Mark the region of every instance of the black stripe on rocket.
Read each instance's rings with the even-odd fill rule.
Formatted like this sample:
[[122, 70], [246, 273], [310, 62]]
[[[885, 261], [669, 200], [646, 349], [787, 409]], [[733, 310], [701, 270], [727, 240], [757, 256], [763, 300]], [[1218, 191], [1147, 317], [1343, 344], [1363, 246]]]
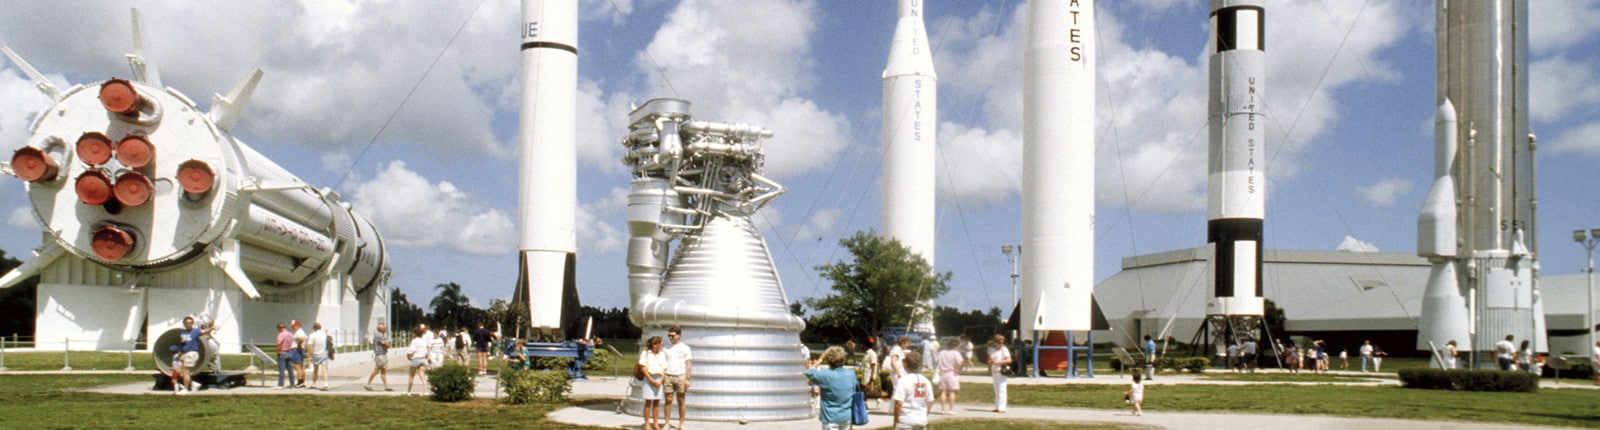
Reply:
[[[1262, 257], [1264, 253], [1262, 245], [1263, 220], [1252, 218], [1229, 218], [1208, 220], [1208, 242], [1214, 245], [1215, 251], [1212, 263], [1215, 276], [1214, 289], [1215, 297], [1261, 297]], [[1236, 243], [1242, 241], [1255, 242], [1254, 269], [1254, 290], [1245, 294], [1236, 294], [1234, 277], [1237, 265], [1244, 262], [1236, 261], [1235, 255]]]
[[[1257, 6], [1232, 6], [1213, 11], [1212, 17], [1216, 22], [1216, 49], [1218, 53], [1236, 49], [1246, 49], [1264, 51], [1265, 42], [1264, 37], [1264, 9]], [[1238, 46], [1240, 42], [1239, 35], [1254, 32], [1255, 37], [1250, 46]], [[1246, 14], [1244, 22], [1239, 19], [1241, 11], [1253, 11], [1253, 23], [1250, 14]]]

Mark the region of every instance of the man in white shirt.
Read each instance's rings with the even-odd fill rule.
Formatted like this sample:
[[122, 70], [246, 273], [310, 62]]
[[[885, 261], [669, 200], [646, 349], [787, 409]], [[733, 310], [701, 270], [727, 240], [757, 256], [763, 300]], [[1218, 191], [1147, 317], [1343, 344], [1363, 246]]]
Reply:
[[322, 381], [321, 391], [329, 391], [329, 377], [331, 361], [333, 357], [332, 350], [332, 341], [319, 322], [314, 322], [313, 331], [306, 342], [307, 348], [312, 358], [313, 368], [312, 384], [315, 385], [318, 380]]
[[906, 354], [905, 367], [907, 372], [895, 385], [894, 393], [892, 397], [895, 406], [894, 417], [894, 428], [924, 429], [927, 425], [928, 404], [933, 401], [933, 383], [921, 374], [921, 359], [920, 354], [913, 351]]
[[298, 382], [294, 387], [305, 388], [306, 375], [304, 367], [304, 362], [311, 359], [310, 351], [306, 350], [305, 345], [307, 339], [307, 335], [304, 331], [301, 323], [297, 320], [291, 320], [291, 326], [293, 333], [295, 349], [298, 350], [297, 355], [301, 357], [300, 361], [294, 364], [295, 372], [298, 377]]
[[680, 326], [674, 325], [668, 329], [668, 339], [673, 345], [664, 351], [666, 358], [664, 389], [664, 402], [663, 413], [666, 422], [670, 424], [672, 407], [674, 400], [678, 403], [679, 421], [678, 429], [682, 429], [686, 406], [684, 401], [686, 393], [690, 385], [692, 366], [691, 362], [692, 356], [691, 348], [682, 339], [682, 332]]
[[1361, 362], [1362, 372], [1368, 372], [1368, 364], [1373, 361], [1373, 347], [1370, 342], [1370, 340], [1365, 340], [1359, 351]]
[[1495, 350], [1500, 368], [1505, 371], [1509, 371], [1514, 360], [1514, 356], [1516, 351], [1516, 347], [1513, 343], [1514, 335], [1507, 334], [1503, 340], [1495, 344]]

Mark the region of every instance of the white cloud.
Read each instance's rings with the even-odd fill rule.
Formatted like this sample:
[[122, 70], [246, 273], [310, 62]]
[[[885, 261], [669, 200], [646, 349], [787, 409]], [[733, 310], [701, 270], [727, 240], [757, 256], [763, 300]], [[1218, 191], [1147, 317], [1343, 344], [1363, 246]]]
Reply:
[[1375, 206], [1389, 206], [1395, 204], [1399, 198], [1411, 192], [1413, 188], [1411, 181], [1403, 178], [1387, 178], [1374, 184], [1358, 188], [1356, 193], [1365, 203]]
[[19, 206], [14, 208], [10, 213], [6, 220], [7, 225], [13, 227], [29, 229], [39, 229], [40, 225], [33, 212], [30, 206]]
[[517, 250], [517, 229], [511, 215], [490, 207], [487, 202], [468, 195], [447, 181], [434, 182], [407, 168], [404, 161], [392, 161], [370, 181], [353, 183], [348, 187], [354, 190], [349, 197], [356, 212], [368, 218], [383, 233], [387, 244], [394, 246], [422, 248], [436, 247], [473, 255], [503, 255]]
[[1336, 251], [1343, 252], [1380, 252], [1376, 245], [1362, 241], [1350, 236], [1345, 236], [1342, 242], [1337, 246]]
[[1002, 201], [1009, 192], [1021, 189], [1021, 136], [1007, 129], [989, 130], [968, 127], [955, 123], [946, 122], [941, 125], [938, 136], [940, 141], [937, 156], [937, 189], [942, 196], [953, 196], [968, 201], [991, 203]]
[[842, 210], [837, 209], [815, 210], [804, 225], [800, 226], [792, 236], [794, 241], [811, 241], [835, 235], [837, 224], [843, 217]]
[[1535, 121], [1547, 122], [1554, 121], [1577, 114], [1588, 113], [1589, 109], [1573, 109], [1582, 106], [1592, 107], [1600, 102], [1600, 88], [1592, 84], [1596, 81], [1595, 65], [1571, 60], [1562, 55], [1535, 61], [1530, 65], [1531, 74], [1529, 78], [1530, 92], [1529, 99], [1530, 117]]
[[25, 145], [30, 134], [28, 128], [33, 118], [42, 110], [48, 107], [50, 103], [49, 99], [39, 92], [32, 82], [22, 74], [17, 66], [10, 64], [8, 60], [0, 60], [0, 80], [0, 148], [6, 156], [5, 161], [9, 161], [10, 154]]
[[625, 250], [629, 239], [626, 231], [606, 222], [606, 220], [616, 218], [599, 215], [615, 211], [609, 201], [598, 201], [578, 205], [576, 219], [578, 250], [580, 254], [589, 255], [608, 254]]
[[1592, 0], [1570, 0], [1568, 1], [1529, 1], [1529, 43], [1535, 55], [1543, 55], [1563, 50], [1590, 40], [1600, 33], [1600, 28], [1593, 24], [1600, 19], [1600, 1]]
[[580, 19], [584, 21], [607, 20], [615, 24], [622, 24], [634, 9], [633, 0], [580, 0]]
[[1600, 122], [1592, 122], [1578, 125], [1567, 128], [1565, 132], [1559, 135], [1547, 144], [1541, 144], [1542, 148], [1547, 146], [1548, 150], [1558, 154], [1567, 153], [1574, 153], [1592, 156], [1600, 156], [1600, 140], [1596, 140], [1596, 136], [1600, 136]]
[[765, 142], [767, 175], [780, 179], [826, 164], [850, 143], [847, 117], [823, 109], [803, 95], [816, 83], [815, 61], [809, 42], [814, 36], [817, 7], [812, 1], [771, 0], [757, 1], [711, 0], [686, 0], [676, 6], [636, 63], [651, 81], [651, 92], [691, 100], [696, 120], [751, 123], [774, 131], [775, 136]]

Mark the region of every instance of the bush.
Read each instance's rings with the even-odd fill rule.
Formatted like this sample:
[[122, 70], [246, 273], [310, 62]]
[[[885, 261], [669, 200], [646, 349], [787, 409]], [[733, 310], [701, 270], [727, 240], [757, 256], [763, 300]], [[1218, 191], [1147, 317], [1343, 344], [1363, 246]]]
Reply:
[[475, 386], [475, 370], [459, 363], [449, 363], [427, 372], [429, 385], [433, 393], [433, 400], [443, 402], [457, 402], [471, 399]]
[[[1559, 375], [1561, 379], [1570, 379], [1587, 380], [1592, 378], [1594, 374], [1594, 370], [1591, 364], [1586, 363], [1572, 363], [1569, 369], [1560, 371]], [[1557, 374], [1556, 370], [1548, 366], [1544, 366], [1541, 376], [1548, 378], [1555, 378]]]
[[616, 358], [608, 351], [601, 349], [594, 349], [590, 358], [583, 369], [586, 371], [601, 371], [610, 370], [612, 361]]
[[1410, 388], [1497, 392], [1536, 392], [1538, 387], [1539, 377], [1530, 373], [1494, 370], [1453, 370], [1431, 369], [1403, 369], [1398, 373], [1403, 387]]
[[1159, 357], [1157, 360], [1157, 368], [1162, 369], [1185, 370], [1191, 373], [1202, 373], [1209, 364], [1209, 359], [1205, 357]]
[[535, 403], [545, 404], [550, 403], [565, 402], [573, 387], [564, 370], [543, 370], [539, 371], [515, 370], [502, 366], [499, 376], [500, 383], [507, 395], [501, 400], [506, 404], [517, 405]]

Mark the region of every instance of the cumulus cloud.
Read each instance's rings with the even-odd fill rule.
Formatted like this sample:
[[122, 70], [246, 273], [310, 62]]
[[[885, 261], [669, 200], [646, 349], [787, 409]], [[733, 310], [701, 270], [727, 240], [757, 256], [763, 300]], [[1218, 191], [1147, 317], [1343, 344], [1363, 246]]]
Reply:
[[40, 226], [30, 206], [20, 206], [14, 208], [9, 214], [6, 220], [7, 225], [13, 227], [31, 229], [38, 229]]
[[[1594, 156], [1600, 156], [1600, 141], [1595, 140], [1595, 136], [1600, 136], [1600, 122], [1592, 122], [1578, 125], [1567, 128], [1565, 132], [1559, 135], [1548, 144], [1549, 150], [1558, 153], [1573, 153]], [[1541, 147], [1546, 146], [1542, 142]]]
[[1375, 206], [1389, 206], [1395, 204], [1400, 197], [1410, 193], [1413, 188], [1411, 181], [1403, 178], [1387, 178], [1371, 185], [1358, 188], [1357, 194], [1363, 202]]
[[1350, 236], [1345, 236], [1342, 242], [1337, 246], [1336, 251], [1343, 252], [1380, 252], [1376, 245], [1362, 241]]
[[367, 217], [382, 232], [387, 243], [393, 246], [421, 248], [442, 248], [473, 255], [503, 255], [517, 250], [517, 229], [511, 215], [490, 207], [487, 202], [469, 195], [447, 181], [434, 182], [407, 168], [404, 161], [392, 161], [371, 180], [351, 184], [350, 200], [357, 212]]
[[1529, 80], [1530, 91], [1529, 100], [1530, 118], [1536, 121], [1547, 122], [1554, 121], [1577, 114], [1589, 113], [1591, 109], [1573, 109], [1577, 107], [1594, 106], [1600, 102], [1600, 88], [1592, 84], [1596, 81], [1595, 65], [1572, 60], [1561, 55], [1535, 61], [1530, 65], [1531, 73]]
[[794, 240], [801, 241], [816, 240], [836, 234], [836, 226], [843, 216], [842, 210], [837, 209], [815, 210], [805, 224], [799, 227], [793, 235]]
[[[826, 164], [849, 144], [849, 121], [843, 115], [827, 111], [804, 95], [817, 82], [814, 57], [809, 43], [816, 29], [817, 5], [810, 1], [778, 0], [750, 1], [720, 0], [687, 0], [676, 5], [636, 63], [649, 74], [654, 94], [670, 94], [693, 101], [695, 118], [703, 120], [752, 123], [773, 130], [776, 136], [766, 141], [767, 175], [780, 179]], [[654, 64], [648, 58], [675, 60]]]
[[[1128, 206], [1157, 211], [1186, 211], [1204, 208], [1207, 152], [1206, 117], [1208, 48], [1199, 45], [1187, 52], [1170, 52], [1154, 47], [1139, 33], [1126, 33], [1119, 17], [1102, 8], [1097, 15], [1100, 53], [1097, 98], [1097, 197], [1102, 205]], [[1278, 2], [1267, 16], [1272, 46], [1294, 48], [1269, 50], [1266, 74], [1268, 169], [1276, 179], [1291, 177], [1302, 169], [1300, 155], [1338, 120], [1338, 89], [1352, 84], [1390, 81], [1398, 77], [1381, 53], [1417, 27], [1418, 21], [1406, 17], [1423, 9], [1417, 5], [1370, 4], [1363, 8], [1328, 8], [1314, 1]], [[929, 27], [951, 29], [936, 60], [946, 93], [941, 93], [941, 118], [979, 135], [993, 136], [1005, 129], [1020, 137], [1021, 64], [1025, 6], [1019, 4], [1006, 19], [1004, 11], [989, 11]], [[1021, 192], [1015, 180], [1003, 175], [991, 175], [963, 185], [964, 193], [991, 193], [997, 189]], [[949, 112], [947, 106], [984, 106], [981, 118]], [[1021, 170], [1019, 164], [992, 166], [990, 171]], [[999, 162], [1021, 159], [1019, 154], [994, 158]], [[1166, 8], [1167, 3], [1149, 2], [1143, 6]], [[950, 136], [941, 136], [942, 145], [951, 145]]]
[[1543, 55], [1563, 50], [1592, 39], [1600, 34], [1600, 28], [1593, 24], [1600, 19], [1600, 1], [1593, 0], [1556, 1], [1537, 1], [1529, 2], [1529, 43], [1535, 55]]
[[[6, 60], [0, 60], [0, 89], [0, 150], [7, 154], [25, 145], [29, 134], [29, 124], [38, 113], [49, 106], [50, 100], [39, 92], [30, 80], [20, 72], [20, 68]], [[49, 77], [60, 82], [59, 76]]]

